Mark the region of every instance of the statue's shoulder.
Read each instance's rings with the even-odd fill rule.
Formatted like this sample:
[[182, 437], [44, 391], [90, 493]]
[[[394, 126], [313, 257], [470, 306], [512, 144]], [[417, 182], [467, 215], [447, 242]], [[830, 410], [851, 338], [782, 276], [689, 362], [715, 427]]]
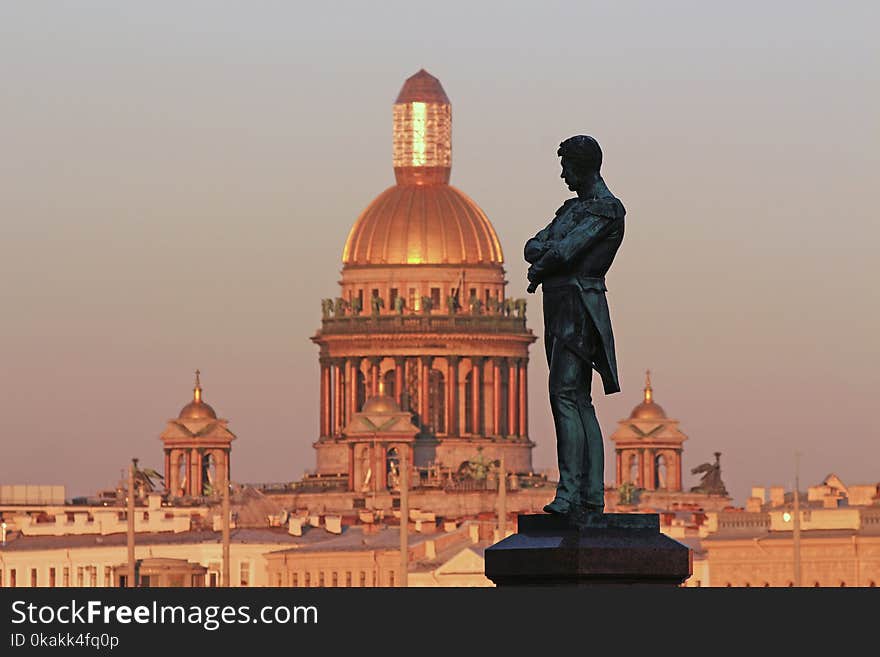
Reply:
[[565, 201], [557, 210], [554, 216], [558, 217], [564, 214], [569, 210], [576, 204], [580, 202], [580, 199], [576, 196]]

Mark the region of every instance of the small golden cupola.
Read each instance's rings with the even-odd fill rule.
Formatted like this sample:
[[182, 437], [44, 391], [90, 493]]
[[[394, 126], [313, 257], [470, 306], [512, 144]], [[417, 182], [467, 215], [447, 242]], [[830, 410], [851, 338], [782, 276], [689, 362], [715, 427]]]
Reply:
[[196, 370], [195, 374], [196, 378], [193, 393], [193, 400], [181, 409], [177, 419], [216, 419], [217, 415], [213, 408], [202, 399], [202, 390], [200, 384], [200, 371]]
[[647, 370], [643, 401], [633, 409], [629, 417], [632, 419], [664, 419], [667, 417], [663, 408], [658, 404], [654, 402], [650, 376], [650, 370]]

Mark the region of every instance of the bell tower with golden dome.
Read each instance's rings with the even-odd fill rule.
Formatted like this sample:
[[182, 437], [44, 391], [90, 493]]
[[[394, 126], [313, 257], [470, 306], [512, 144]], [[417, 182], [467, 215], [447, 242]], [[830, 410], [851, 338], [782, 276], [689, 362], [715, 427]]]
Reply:
[[616, 460], [616, 486], [618, 490], [625, 482], [645, 491], [660, 490], [674, 492], [682, 492], [682, 444], [688, 438], [678, 427], [680, 421], [668, 418], [663, 408], [654, 401], [649, 369], [646, 376], [643, 401], [634, 408], [628, 418], [618, 421], [619, 427], [609, 439], [615, 444]]
[[[355, 468], [348, 430], [368, 399], [380, 395], [380, 390], [411, 416], [418, 433], [412, 447], [416, 467], [424, 472], [453, 472], [480, 452], [489, 460], [505, 456], [507, 471], [529, 473], [532, 468], [527, 412], [527, 377], [528, 347], [536, 338], [526, 326], [525, 299], [507, 299], [502, 247], [491, 223], [475, 201], [450, 184], [452, 115], [450, 102], [439, 80], [422, 69], [405, 81], [392, 108], [392, 161], [396, 184], [378, 195], [355, 220], [343, 249], [339, 295], [322, 300], [322, 327], [312, 339], [319, 347], [320, 374], [320, 434], [316, 443], [318, 475], [351, 478]], [[350, 482], [357, 489], [363, 482]]]
[[221, 489], [222, 485], [230, 480], [230, 465], [231, 441], [237, 437], [227, 429], [228, 420], [218, 418], [213, 408], [203, 400], [200, 378], [200, 371], [196, 370], [192, 401], [185, 405], [176, 418], [170, 420], [160, 437], [163, 442], [165, 455], [165, 483], [170, 497], [199, 497], [213, 494]]

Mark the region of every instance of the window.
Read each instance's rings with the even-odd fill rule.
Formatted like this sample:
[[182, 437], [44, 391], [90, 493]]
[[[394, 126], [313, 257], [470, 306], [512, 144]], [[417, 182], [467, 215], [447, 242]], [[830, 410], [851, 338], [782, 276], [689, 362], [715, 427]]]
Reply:
[[389, 572], [389, 586], [394, 588], [395, 584], [395, 574], [393, 570]]
[[387, 308], [391, 310], [394, 310], [394, 305], [399, 293], [398, 288], [390, 288], [389, 297], [389, 302]]
[[49, 587], [56, 588], [56, 567], [49, 567]]
[[[361, 587], [365, 587], [366, 585], [366, 574], [363, 570], [359, 574], [359, 586]], [[14, 576], [14, 570], [13, 572], [13, 578]]]
[[363, 309], [363, 300], [364, 302], [363, 295], [363, 289], [359, 289], [357, 295], [359, 303], [361, 309]]
[[31, 568], [30, 587], [35, 588], [39, 585], [37, 584], [38, 580], [37, 569], [35, 568]]
[[70, 587], [70, 568], [66, 566], [63, 569], [63, 587]]
[[80, 566], [77, 569], [77, 587], [84, 587], [84, 567]]
[[429, 289], [432, 302], [432, 307], [436, 309], [440, 309], [441, 299], [441, 292], [440, 288], [433, 287]]
[[293, 573], [292, 578], [292, 585], [293, 587], [297, 587], [299, 586], [299, 582], [298, 573]]
[[275, 578], [275, 586], [277, 587], [281, 587], [282, 585], [282, 572], [277, 572]]
[[250, 566], [249, 562], [242, 561], [240, 565], [240, 586], [245, 587], [249, 586], [250, 578], [249, 579]]
[[352, 573], [348, 570], [345, 574], [345, 586], [347, 587], [351, 587], [352, 585]]
[[104, 587], [111, 587], [112, 568], [108, 566], [104, 566]]
[[10, 569], [9, 580], [9, 586], [13, 588], [17, 587], [17, 572], [15, 568]]
[[318, 586], [320, 587], [324, 587], [325, 585], [325, 579], [324, 572], [320, 570], [318, 577]]
[[407, 308], [418, 310], [419, 304], [416, 303], [417, 299], [416, 288], [409, 288], [409, 296], [407, 304]]
[[311, 576], [309, 572], [304, 573], [304, 587], [310, 587], [311, 585]]
[[338, 587], [338, 574], [335, 570], [332, 574], [331, 585], [333, 587]]

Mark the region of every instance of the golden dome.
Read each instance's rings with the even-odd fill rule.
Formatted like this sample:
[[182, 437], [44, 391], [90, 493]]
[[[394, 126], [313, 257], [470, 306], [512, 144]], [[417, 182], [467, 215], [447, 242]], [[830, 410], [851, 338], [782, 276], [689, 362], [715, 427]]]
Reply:
[[630, 419], [667, 419], [664, 409], [653, 401], [653, 394], [650, 377], [650, 370], [646, 370], [646, 384], [644, 390], [644, 400], [631, 411]]
[[630, 416], [631, 419], [666, 419], [667, 417], [663, 408], [659, 405], [653, 402], [642, 402], [633, 409]]
[[202, 390], [200, 386], [200, 371], [196, 369], [196, 379], [194, 391], [193, 400], [181, 409], [177, 419], [186, 419], [190, 420], [201, 419], [216, 419], [217, 415], [212, 407], [202, 400]]
[[461, 264], [503, 264], [503, 254], [497, 234], [486, 216], [476, 203], [460, 190], [445, 184], [429, 185], [402, 185], [391, 187], [378, 196], [363, 212], [352, 227], [345, 245], [342, 259], [344, 265]]
[[207, 403], [199, 401], [200, 402], [193, 401], [182, 408], [178, 417], [180, 419], [216, 419], [217, 416], [213, 408]]
[[369, 398], [364, 404], [362, 408], [362, 413], [399, 413], [400, 409], [396, 401], [388, 395], [380, 394]]

